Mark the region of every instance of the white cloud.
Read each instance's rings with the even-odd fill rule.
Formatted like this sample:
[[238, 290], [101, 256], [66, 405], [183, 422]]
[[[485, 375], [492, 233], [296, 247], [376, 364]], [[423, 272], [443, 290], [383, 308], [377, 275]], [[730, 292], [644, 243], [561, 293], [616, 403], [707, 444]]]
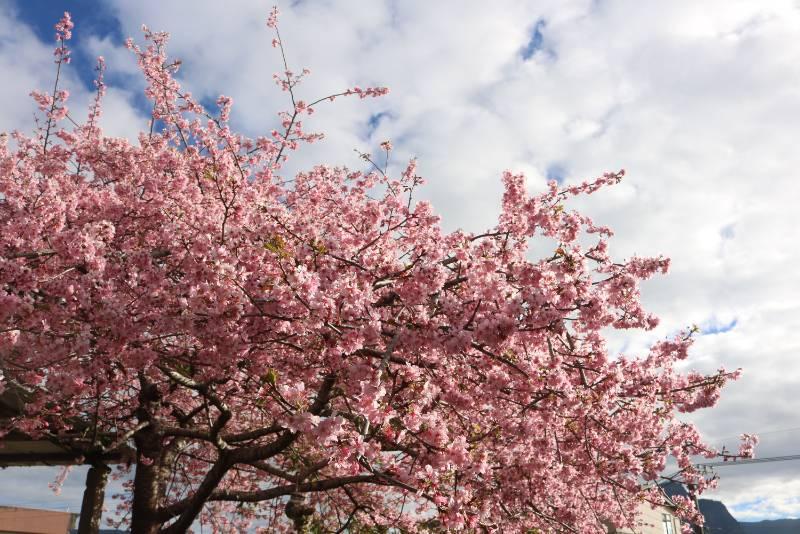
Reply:
[[[630, 352], [691, 323], [738, 321], [732, 330], [698, 338], [692, 365], [704, 369], [744, 367], [744, 377], [726, 391], [718, 408], [693, 417], [714, 441], [744, 432], [800, 427], [796, 356], [800, 353], [800, 272], [800, 226], [795, 222], [800, 189], [800, 151], [796, 149], [800, 116], [800, 13], [792, 2], [751, 0], [691, 2], [575, 1], [436, 2], [388, 0], [384, 2], [325, 1], [282, 3], [281, 29], [292, 67], [309, 66], [314, 73], [299, 91], [308, 99], [354, 85], [387, 84], [393, 92], [386, 98], [361, 102], [342, 100], [319, 108], [309, 125], [326, 133], [327, 141], [305, 149], [292, 168], [323, 162], [361, 166], [353, 148], [375, 151], [378, 142], [389, 137], [396, 145], [395, 166], [411, 155], [419, 156], [420, 171], [430, 183], [421, 194], [432, 199], [447, 228], [479, 229], [492, 224], [499, 208], [500, 172], [506, 168], [527, 172], [533, 190], [542, 188], [548, 167], [556, 163], [565, 170], [567, 182], [626, 167], [629, 175], [621, 185], [575, 203], [618, 232], [611, 249], [618, 256], [662, 253], [673, 258], [673, 273], [644, 285], [644, 302], [664, 319], [656, 333], [614, 338]], [[143, 1], [114, 3], [125, 33], [140, 39], [139, 24], [173, 32], [171, 51], [185, 61], [181, 75], [194, 94], [214, 99], [221, 91], [235, 97], [234, 122], [252, 134], [271, 130], [276, 112], [288, 104], [270, 78], [280, 67], [264, 22], [270, 2], [183, 2]], [[0, 17], [3, 47], [0, 68], [16, 74], [0, 90], [4, 105], [2, 124], [27, 124], [29, 117], [14, 102], [32, 86], [41, 86], [49, 52], [22, 26], [9, 27], [8, 16]], [[800, 489], [784, 481], [800, 475], [800, 461], [779, 464], [782, 480], [767, 466], [736, 467], [723, 472], [719, 493], [743, 517], [756, 517], [741, 504], [764, 498], [762, 510], [789, 510]], [[759, 455], [800, 454], [791, 433], [766, 438]], [[114, 118], [121, 124], [135, 123], [126, 89], [116, 89]], [[524, 61], [521, 55], [538, 20], [547, 52]], [[124, 54], [110, 42], [94, 40], [92, 46], [106, 55], [112, 68]], [[367, 123], [371, 113], [388, 112], [369, 140]], [[26, 61], [14, 57], [8, 46], [25, 47]], [[119, 67], [121, 80], [130, 63]]]
[[[27, 25], [18, 20], [9, 3], [0, 6], [0, 70], [6, 74], [0, 88], [0, 131], [6, 132], [17, 129], [29, 134], [33, 132], [33, 119], [39, 112], [29, 94], [34, 89], [50, 91], [53, 85], [56, 69], [53, 59], [54, 44], [41, 42]], [[101, 123], [108, 135], [134, 138], [142, 122], [130, 103], [131, 94], [128, 88], [111, 87], [106, 96], [104, 114]], [[94, 95], [92, 89], [85, 87], [78, 77], [74, 63], [63, 67], [59, 83], [60, 88], [69, 90], [70, 96], [67, 104], [71, 115], [78, 121], [83, 120]], [[119, 48], [105, 48], [114, 54], [114, 63], [118, 64]], [[89, 49], [102, 51], [100, 46], [94, 46]], [[130, 72], [130, 63], [125, 64]], [[120, 67], [114, 67], [113, 73]], [[93, 38], [92, 43], [99, 41]]]
[[[760, 521], [766, 519], [795, 518], [800, 517], [800, 482], [792, 477], [784, 475], [760, 479], [739, 493], [725, 492], [719, 492], [715, 497], [723, 499], [731, 512], [739, 521]], [[763, 496], [769, 497], [754, 497], [754, 495]]]

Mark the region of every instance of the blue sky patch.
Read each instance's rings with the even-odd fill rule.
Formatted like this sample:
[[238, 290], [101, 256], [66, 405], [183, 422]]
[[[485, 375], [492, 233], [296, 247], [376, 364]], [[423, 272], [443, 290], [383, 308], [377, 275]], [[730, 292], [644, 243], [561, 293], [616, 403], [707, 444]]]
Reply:
[[548, 166], [546, 172], [546, 177], [548, 181], [555, 180], [559, 184], [563, 184], [568, 172], [566, 168], [562, 164], [555, 163]]
[[55, 31], [54, 26], [66, 11], [70, 12], [74, 25], [72, 38], [68, 45], [72, 51], [73, 59], [70, 65], [87, 87], [92, 88], [95, 75], [96, 58], [87, 54], [85, 44], [92, 35], [99, 38], [109, 37], [112, 42], [122, 44], [124, 38], [120, 24], [109, 5], [95, 0], [63, 0], [59, 2], [47, 2], [24, 0], [15, 0], [13, 4], [13, 12], [19, 20], [29, 26], [37, 37], [45, 44], [52, 44], [55, 48]]
[[751, 501], [741, 502], [730, 506], [731, 511], [735, 514], [737, 513], [745, 513], [755, 509], [761, 508], [765, 502], [765, 498], [757, 498]]
[[520, 52], [522, 59], [526, 61], [533, 57], [537, 52], [543, 49], [544, 43], [544, 37], [542, 32], [546, 25], [546, 21], [544, 19], [540, 19], [535, 24], [531, 31], [531, 35], [528, 43]]
[[367, 134], [367, 138], [370, 138], [377, 129], [384, 118], [389, 118], [390, 116], [389, 112], [384, 111], [374, 114], [372, 114], [369, 119], [367, 124], [368, 128]]
[[727, 332], [735, 328], [738, 323], [738, 319], [734, 318], [730, 322], [726, 323], [719, 322], [719, 320], [715, 317], [713, 317], [708, 321], [699, 327], [702, 335], [714, 335]]

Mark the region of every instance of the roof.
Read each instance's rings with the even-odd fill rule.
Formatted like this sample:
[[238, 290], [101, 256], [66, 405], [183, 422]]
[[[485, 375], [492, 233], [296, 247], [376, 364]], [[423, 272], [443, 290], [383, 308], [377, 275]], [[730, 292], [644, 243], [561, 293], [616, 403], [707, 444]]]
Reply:
[[[0, 467], [20, 466], [53, 465], [73, 465], [85, 463], [90, 460], [106, 463], [119, 463], [131, 456], [124, 447], [114, 452], [99, 455], [95, 454], [89, 459], [85, 458], [91, 454], [78, 447], [72, 448], [61, 445], [52, 440], [33, 438], [21, 432], [13, 431], [0, 438]], [[0, 396], [0, 421], [19, 415], [23, 412], [25, 402], [23, 398], [24, 393], [13, 387], [7, 387]]]

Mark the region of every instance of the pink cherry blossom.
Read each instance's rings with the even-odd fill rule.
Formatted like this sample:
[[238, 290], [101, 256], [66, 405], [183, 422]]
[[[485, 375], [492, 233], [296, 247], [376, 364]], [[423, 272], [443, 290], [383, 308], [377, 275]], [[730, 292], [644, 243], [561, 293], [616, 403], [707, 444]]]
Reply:
[[[421, 531], [427, 526], [483, 532], [604, 532], [603, 522], [634, 526], [638, 504], [664, 502], [654, 485], [671, 456], [698, 493], [715, 483], [694, 467], [695, 457], [718, 455], [680, 415], [714, 405], [725, 383], [738, 377], [738, 371], [684, 372], [678, 363], [690, 357], [691, 330], [655, 344], [646, 355], [611, 354], [602, 333], [607, 329], [653, 329], [658, 322], [640, 303], [640, 281], [668, 271], [665, 257], [615, 259], [609, 230], [569, 207], [572, 197], [597, 193], [623, 179], [623, 170], [563, 188], [552, 182], [543, 193], [530, 196], [524, 175], [505, 172], [498, 224], [479, 233], [445, 231], [432, 205], [413, 197], [423, 182], [412, 159], [397, 176], [373, 163], [375, 173], [322, 164], [290, 177], [282, 174], [282, 164], [301, 144], [320, 140], [299, 118], [338, 96], [378, 97], [388, 89], [356, 87], [320, 98], [299, 98], [303, 76], [287, 67], [275, 77], [290, 101], [277, 129], [254, 140], [230, 129], [231, 97], [219, 96], [217, 115], [206, 110], [173, 76], [182, 64], [167, 56], [168, 34], [143, 28], [146, 44], [127, 41], [146, 82], [145, 91], [153, 106], [150, 128], [134, 142], [104, 136], [98, 123], [105, 89], [102, 57], [98, 62], [97, 93], [84, 124], [67, 125], [66, 90], [31, 93], [48, 122], [31, 137], [15, 132], [0, 143], [0, 388], [25, 390], [25, 412], [4, 422], [0, 434], [13, 430], [66, 445], [94, 462], [120, 454], [127, 459], [112, 476], [124, 479], [117, 520], [138, 533], [183, 532], [199, 518], [219, 532], [243, 531], [253, 524], [275, 533], [310, 525], [327, 533], [353, 524]], [[57, 26], [59, 49], [71, 37], [72, 22], [67, 14]], [[739, 455], [752, 456], [755, 437], [744, 435]], [[530, 248], [534, 236], [548, 237], [553, 249]], [[685, 518], [697, 513], [689, 500], [679, 506]], [[272, 10], [266, 25], [277, 32], [277, 10]]]

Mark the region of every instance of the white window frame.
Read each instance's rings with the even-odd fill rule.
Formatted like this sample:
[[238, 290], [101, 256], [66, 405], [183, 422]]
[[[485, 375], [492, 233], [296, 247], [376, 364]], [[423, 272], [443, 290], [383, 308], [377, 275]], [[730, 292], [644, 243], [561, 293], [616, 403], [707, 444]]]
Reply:
[[673, 518], [671, 514], [666, 513], [662, 513], [662, 526], [665, 534], [676, 534]]

